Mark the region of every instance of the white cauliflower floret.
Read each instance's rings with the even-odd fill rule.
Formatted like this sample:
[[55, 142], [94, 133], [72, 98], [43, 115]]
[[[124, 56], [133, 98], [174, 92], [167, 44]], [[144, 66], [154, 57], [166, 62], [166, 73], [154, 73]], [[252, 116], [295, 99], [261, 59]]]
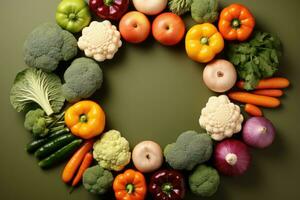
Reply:
[[226, 95], [222, 95], [217, 97], [215, 96], [210, 97], [207, 103], [205, 108], [202, 109], [201, 114], [199, 121], [201, 127], [205, 129], [211, 135], [212, 139], [219, 141], [232, 136], [234, 134], [240, 132], [242, 127], [243, 117], [241, 114], [239, 106], [232, 104]]
[[78, 47], [85, 52], [86, 57], [91, 57], [100, 62], [105, 60], [108, 59], [112, 59], [114, 55], [118, 50], [119, 46], [120, 48], [122, 44], [122, 42], [120, 39], [120, 34], [116, 27], [109, 22], [111, 21], [106, 20], [102, 22], [93, 21], [89, 26], [84, 28], [82, 31], [82, 36], [79, 38], [78, 43]]
[[99, 165], [103, 168], [111, 170], [119, 171], [123, 169], [130, 161], [131, 157], [130, 147], [128, 142], [125, 138], [121, 136], [120, 132], [119, 132], [115, 130], [111, 130], [107, 132], [106, 132], [99, 140], [94, 143], [93, 149], [93, 155], [94, 159], [98, 161]]

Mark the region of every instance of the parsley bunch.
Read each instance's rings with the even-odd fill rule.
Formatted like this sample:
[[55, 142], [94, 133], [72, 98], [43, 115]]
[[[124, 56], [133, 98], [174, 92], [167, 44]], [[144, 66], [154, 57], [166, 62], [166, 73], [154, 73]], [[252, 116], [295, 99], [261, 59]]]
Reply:
[[259, 81], [264, 78], [271, 77], [278, 70], [279, 62], [279, 58], [281, 54], [281, 43], [279, 38], [269, 33], [263, 32], [255, 32], [252, 37], [248, 42], [240, 43], [229, 44], [227, 54], [229, 61], [233, 63], [236, 67], [238, 74], [239, 78], [245, 81], [245, 86], [243, 87], [247, 90], [251, 90], [255, 88]]

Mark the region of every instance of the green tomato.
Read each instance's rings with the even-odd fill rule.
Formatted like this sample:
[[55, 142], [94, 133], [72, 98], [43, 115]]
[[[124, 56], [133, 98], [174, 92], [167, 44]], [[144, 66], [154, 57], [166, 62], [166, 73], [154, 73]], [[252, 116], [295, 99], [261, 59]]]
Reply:
[[56, 13], [56, 18], [57, 24], [61, 26], [62, 28], [67, 30], [73, 33], [79, 32], [80, 31], [90, 23], [91, 17], [87, 3], [83, 0], [64, 0], [58, 5]]

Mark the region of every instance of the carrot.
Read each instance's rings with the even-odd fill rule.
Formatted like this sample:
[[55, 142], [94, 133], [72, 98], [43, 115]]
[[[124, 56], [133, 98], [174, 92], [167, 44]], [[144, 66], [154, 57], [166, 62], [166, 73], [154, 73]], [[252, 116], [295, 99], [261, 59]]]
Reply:
[[253, 116], [263, 116], [262, 110], [258, 107], [254, 105], [250, 104], [246, 104], [244, 110], [249, 114]]
[[73, 180], [72, 185], [72, 187], [75, 187], [79, 182], [82, 178], [84, 172], [92, 163], [93, 159], [93, 155], [91, 153], [87, 153], [84, 158], [77, 173], [77, 174]]
[[93, 145], [93, 141], [91, 140], [89, 140], [84, 143], [80, 149], [78, 149], [68, 162], [64, 169], [62, 174], [62, 178], [63, 182], [68, 183], [72, 178], [79, 167], [86, 154], [87, 153], [92, 149]]
[[256, 90], [252, 92], [254, 94], [267, 96], [274, 97], [281, 97], [283, 95], [283, 91], [279, 89], [264, 89], [260, 90]]
[[253, 104], [253, 105], [265, 107], [270, 108], [274, 108], [279, 106], [280, 105], [280, 101], [277, 98], [265, 96], [253, 94], [248, 92], [230, 92], [228, 95], [231, 99], [239, 102]]
[[[288, 87], [290, 83], [288, 79], [280, 77], [274, 77], [272, 78], [264, 79], [260, 80], [258, 84], [255, 89], [281, 89], [286, 88]], [[238, 88], [243, 89], [244, 89], [244, 81], [238, 81], [236, 85]]]

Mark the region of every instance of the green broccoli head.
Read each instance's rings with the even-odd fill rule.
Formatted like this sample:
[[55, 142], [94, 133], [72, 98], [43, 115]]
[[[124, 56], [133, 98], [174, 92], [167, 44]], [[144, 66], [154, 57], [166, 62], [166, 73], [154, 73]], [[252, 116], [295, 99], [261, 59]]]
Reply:
[[31, 110], [25, 115], [24, 127], [33, 134], [33, 137], [37, 138], [46, 136], [47, 135], [49, 131], [48, 126], [52, 121], [52, 119], [48, 117], [42, 109], [38, 108], [39, 109]]
[[113, 176], [111, 172], [107, 170], [105, 170], [101, 167], [98, 165], [91, 167], [86, 170], [85, 171], [83, 175], [83, 184], [86, 190], [87, 190], [92, 193], [97, 194], [105, 194], [112, 185], [113, 181]]
[[47, 135], [49, 131], [49, 129], [47, 127], [48, 125], [45, 118], [39, 118], [33, 126], [32, 131], [33, 137], [36, 138], [43, 137]]
[[194, 131], [186, 131], [180, 135], [175, 143], [170, 144], [166, 146], [164, 150], [164, 154], [166, 161], [172, 168], [180, 170], [186, 169], [187, 170], [192, 170], [196, 165], [204, 162], [210, 159], [212, 152], [212, 141], [209, 135], [204, 133], [200, 134]]
[[25, 116], [24, 126], [28, 131], [32, 131], [33, 128], [38, 119], [39, 119], [45, 116], [45, 112], [41, 109], [38, 108], [38, 109], [28, 111]]
[[170, 11], [178, 15], [181, 15], [189, 11], [190, 11], [191, 5], [193, 1], [194, 0], [169, 0], [168, 4]]
[[196, 21], [198, 23], [203, 23], [207, 22], [212, 23], [217, 20], [218, 16], [218, 0], [195, 0], [191, 5], [191, 15], [195, 22]]
[[25, 62], [28, 66], [42, 69], [45, 71], [50, 72], [56, 69], [60, 61], [66, 61], [71, 59], [77, 55], [77, 41], [75, 37], [70, 33], [64, 30], [57, 25], [53, 23], [46, 23], [39, 26], [32, 31], [29, 35], [24, 44], [24, 58]]
[[74, 60], [67, 70], [66, 70], [64, 74], [64, 78], [65, 82], [62, 87], [62, 92], [65, 98], [70, 102], [74, 102], [79, 100], [83, 98], [87, 98], [91, 96], [95, 91], [101, 87], [103, 80], [103, 74], [101, 69], [97, 63], [93, 60], [88, 58], [79, 58]]
[[214, 168], [204, 165], [199, 165], [189, 177], [189, 184], [191, 191], [195, 194], [199, 196], [206, 197], [212, 196], [217, 190], [220, 182], [220, 178], [218, 172]]

